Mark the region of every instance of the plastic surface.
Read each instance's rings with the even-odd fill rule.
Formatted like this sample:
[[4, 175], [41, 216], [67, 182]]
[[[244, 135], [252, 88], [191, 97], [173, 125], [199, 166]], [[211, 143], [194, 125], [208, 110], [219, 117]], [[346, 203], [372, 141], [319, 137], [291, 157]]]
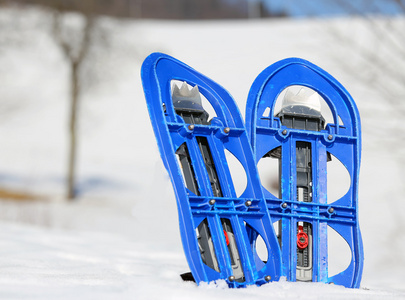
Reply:
[[[280, 196], [273, 195], [263, 187], [269, 211], [273, 221], [281, 221], [282, 274], [290, 281], [297, 281], [297, 246], [304, 248], [308, 241], [297, 222], [303, 222], [312, 228], [313, 244], [311, 248], [313, 268], [311, 281], [337, 284], [355, 288], [359, 288], [363, 266], [363, 250], [358, 218], [358, 182], [361, 147], [361, 130], [359, 113], [352, 98], [340, 83], [326, 72], [309, 62], [298, 58], [290, 58], [278, 62], [265, 69], [255, 80], [250, 90], [246, 110], [246, 125], [255, 157], [256, 163], [272, 150], [281, 147], [281, 164]], [[315, 91], [325, 100], [333, 115], [333, 122], [320, 131], [316, 131], [288, 128], [282, 125], [280, 119], [276, 117], [275, 106], [276, 101], [281, 92], [288, 87], [296, 85], [307, 87]], [[352, 258], [346, 270], [329, 278], [328, 271], [327, 226], [335, 230], [349, 245]], [[351, 179], [350, 186], [345, 195], [333, 203], [327, 203], [327, 158], [331, 154], [346, 167]], [[311, 148], [312, 190], [312, 202], [298, 201], [297, 176], [297, 146], [300, 142]], [[329, 183], [328, 184], [339, 184], [339, 182]]]
[[[191, 271], [197, 283], [223, 279], [227, 281], [230, 287], [243, 287], [250, 284], [260, 285], [268, 281], [278, 280], [281, 272], [281, 254], [265, 201], [248, 137], [239, 111], [234, 101], [225, 89], [208, 78], [181, 62], [167, 55], [160, 53], [154, 53], [145, 59], [142, 68], [142, 80], [149, 113], [163, 162], [171, 178], [177, 201], [180, 230], [184, 251]], [[214, 108], [216, 116], [207, 124], [187, 123], [176, 113], [183, 106], [175, 107], [172, 97], [172, 80], [184, 82], [191, 87], [198, 86], [198, 90]], [[232, 177], [225, 154], [226, 149], [240, 162], [246, 172], [247, 186], [241, 196], [236, 195]], [[269, 254], [263, 260], [259, 256], [256, 246], [256, 241], [260, 235], [263, 240]], [[210, 172], [214, 167], [220, 188], [220, 193], [214, 190], [213, 178]], [[189, 109], [195, 113], [201, 113], [200, 104], [188, 101]], [[234, 258], [237, 253], [243, 273], [236, 273]], [[214, 166], [206, 162], [207, 156]], [[211, 250], [213, 255], [206, 257]], [[202, 241], [202, 236], [209, 237]], [[175, 92], [179, 94], [178, 87]]]

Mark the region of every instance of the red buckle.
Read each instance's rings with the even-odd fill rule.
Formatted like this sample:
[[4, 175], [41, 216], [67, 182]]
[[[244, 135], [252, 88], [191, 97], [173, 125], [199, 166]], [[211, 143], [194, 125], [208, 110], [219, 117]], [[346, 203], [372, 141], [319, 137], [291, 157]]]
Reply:
[[309, 241], [308, 236], [303, 230], [303, 226], [299, 226], [298, 228], [297, 239], [297, 245], [299, 249], [305, 249], [308, 245]]

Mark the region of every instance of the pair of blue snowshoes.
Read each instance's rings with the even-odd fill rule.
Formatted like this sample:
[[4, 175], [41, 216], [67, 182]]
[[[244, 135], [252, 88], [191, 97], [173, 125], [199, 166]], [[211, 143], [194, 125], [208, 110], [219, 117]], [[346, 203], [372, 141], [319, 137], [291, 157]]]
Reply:
[[[161, 53], [154, 53], [145, 59], [142, 68], [142, 82], [151, 120], [163, 162], [170, 175], [177, 201], [181, 238], [193, 279], [198, 283], [224, 279], [231, 288], [255, 284], [259, 285], [285, 277], [290, 281], [306, 281], [331, 283], [357, 288], [360, 284], [363, 262], [363, 252], [357, 210], [358, 179], [361, 147], [359, 114], [351, 96], [332, 76], [316, 66], [302, 59], [292, 58], [275, 63], [263, 71], [253, 83], [247, 101], [245, 125], [233, 98], [224, 88], [180, 61]], [[328, 276], [328, 226], [337, 232], [350, 247], [351, 261], [345, 270], [333, 276]], [[344, 165], [350, 176], [350, 186], [345, 195], [330, 204], [327, 198], [327, 165], [332, 157]], [[278, 195], [267, 190], [260, 181], [257, 165], [262, 159], [279, 161]], [[235, 159], [242, 167], [246, 183], [241, 191], [237, 175], [230, 168]], [[320, 99], [325, 101], [334, 119], [328, 124], [324, 117]]]

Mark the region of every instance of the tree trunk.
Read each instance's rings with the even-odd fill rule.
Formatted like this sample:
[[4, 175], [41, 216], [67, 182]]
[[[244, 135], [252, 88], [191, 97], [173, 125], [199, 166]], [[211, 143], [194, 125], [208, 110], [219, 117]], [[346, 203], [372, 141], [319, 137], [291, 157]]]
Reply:
[[72, 201], [76, 195], [75, 183], [76, 163], [77, 141], [77, 124], [78, 102], [79, 89], [78, 76], [78, 64], [74, 63], [73, 62], [71, 72], [71, 96], [70, 107], [69, 130], [69, 145], [68, 170], [67, 187], [68, 187], [67, 194], [67, 198]]

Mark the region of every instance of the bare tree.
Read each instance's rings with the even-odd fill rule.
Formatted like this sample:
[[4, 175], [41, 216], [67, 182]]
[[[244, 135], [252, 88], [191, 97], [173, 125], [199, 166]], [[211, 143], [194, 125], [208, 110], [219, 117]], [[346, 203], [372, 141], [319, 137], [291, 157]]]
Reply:
[[93, 1], [87, 0], [77, 5], [82, 13], [82, 28], [72, 28], [66, 18], [68, 13], [64, 9], [62, 2], [54, 11], [52, 27], [53, 36], [57, 44], [60, 48], [68, 63], [70, 68], [70, 102], [69, 125], [69, 138], [68, 161], [67, 186], [67, 199], [74, 199], [76, 195], [75, 184], [76, 166], [76, 162], [78, 142], [77, 134], [78, 128], [78, 121], [79, 101], [82, 89], [81, 82], [81, 69], [84, 62], [89, 51], [95, 26], [95, 17], [92, 15]]
[[[328, 27], [329, 32], [331, 37], [335, 40], [334, 45], [341, 45], [341, 54], [335, 57], [345, 69], [347, 74], [351, 74], [354, 80], [362, 85], [367, 87], [380, 99], [384, 102], [386, 109], [386, 120], [394, 121], [402, 119], [405, 114], [405, 103], [402, 98], [405, 94], [405, 35], [401, 26], [397, 26], [404, 20], [391, 16], [382, 16], [378, 6], [368, 7], [368, 11], [374, 11], [373, 15], [367, 14], [347, 0], [339, 0], [335, 2], [349, 13], [356, 16], [360, 20], [355, 27], [351, 27], [350, 31], [343, 30], [337, 26], [332, 26]], [[378, 126], [372, 130], [379, 138], [380, 143], [383, 139], [388, 143], [397, 143], [398, 139], [396, 135], [386, 135], [386, 129]], [[397, 0], [388, 0], [387, 3], [396, 4], [398, 12], [405, 13], [405, 5], [403, 1]], [[401, 147], [396, 147], [398, 151], [398, 159], [405, 165], [405, 161], [403, 157]], [[405, 136], [405, 131], [403, 125], [395, 129], [400, 131], [400, 136]], [[348, 55], [355, 59], [347, 60]], [[367, 5], [373, 5], [372, 1]], [[360, 33], [355, 34], [356, 30]]]

